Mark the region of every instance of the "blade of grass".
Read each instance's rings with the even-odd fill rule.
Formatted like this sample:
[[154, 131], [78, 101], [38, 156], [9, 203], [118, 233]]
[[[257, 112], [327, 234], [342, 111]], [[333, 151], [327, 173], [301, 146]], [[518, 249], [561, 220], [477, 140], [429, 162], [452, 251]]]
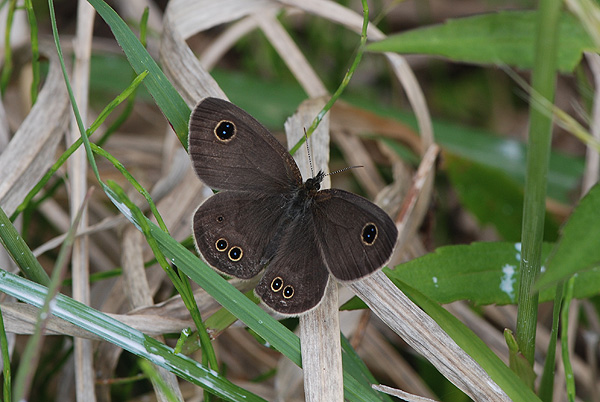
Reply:
[[159, 107], [173, 128], [183, 146], [187, 151], [187, 135], [190, 110], [181, 96], [173, 87], [157, 64], [151, 57], [135, 35], [111, 7], [101, 0], [88, 0], [102, 18], [106, 21], [126, 55], [131, 65], [138, 74], [142, 71], [149, 70], [149, 79], [145, 81], [145, 85]]
[[551, 402], [553, 398], [554, 383], [556, 362], [555, 360], [557, 339], [558, 338], [561, 306], [563, 298], [564, 288], [564, 283], [562, 280], [556, 287], [554, 304], [553, 307], [553, 318], [551, 331], [544, 366], [539, 388], [539, 396], [542, 401], [547, 402]]
[[6, 334], [2, 313], [0, 308], [0, 349], [2, 354], [3, 364], [3, 375], [4, 379], [3, 384], [3, 397], [4, 402], [11, 402], [11, 382], [12, 376], [11, 372], [8, 345], [8, 340]]
[[[48, 0], [53, 34], [65, 82], [79, 131], [85, 148], [88, 161], [98, 181], [106, 193], [109, 187], [104, 184], [100, 177], [92, 150], [92, 147], [86, 134], [82, 119], [73, 93], [65, 66], [64, 59], [60, 43], [53, 6], [53, 0]], [[175, 287], [181, 295], [197, 326], [200, 331], [206, 333], [187, 278], [180, 278], [178, 274], [170, 269], [170, 267], [157, 247], [152, 247], [156, 254], [157, 260], [169, 276]], [[148, 192], [134, 180], [124, 167], [120, 170], [136, 188], [140, 193], [144, 195], [163, 231], [167, 232], [166, 226]], [[218, 369], [215, 356], [210, 342], [206, 342], [202, 345], [204, 350], [203, 359], [212, 364], [214, 370]], [[149, 236], [149, 232], [146, 227], [142, 225], [141, 228], [146, 235], [150, 245], [152, 246], [154, 241], [153, 237]], [[132, 212], [141, 214], [138, 208], [133, 208]], [[122, 193], [121, 201], [127, 202], [123, 192]], [[122, 165], [113, 158], [115, 166]], [[94, 145], [97, 152], [102, 152], [100, 148]], [[141, 47], [141, 43], [134, 37], [137, 44]], [[206, 334], [201, 338], [208, 339], [208, 335]], [[131, 31], [125, 26], [128, 32], [132, 35]], [[143, 52], [147, 53], [142, 45]], [[108, 157], [108, 153], [103, 154]]]
[[0, 241], [11, 257], [26, 277], [34, 281], [43, 285], [47, 285], [51, 282], [49, 277], [9, 219], [2, 208], [0, 208]]
[[572, 298], [573, 300], [574, 277], [571, 277], [567, 282], [565, 292], [565, 297], [561, 312], [561, 347], [562, 357], [564, 368], [566, 389], [569, 402], [574, 402], [576, 394], [575, 389], [575, 378], [570, 360], [570, 356], [568, 339], [569, 339], [568, 333], [569, 329], [569, 309]]
[[33, 334], [30, 336], [22, 356], [19, 363], [19, 367], [15, 379], [13, 393], [15, 400], [20, 401], [28, 399], [33, 379], [39, 359], [42, 346], [44, 342], [43, 334], [52, 309], [51, 305], [59, 290], [59, 287], [69, 260], [69, 255], [75, 238], [75, 234], [90, 195], [91, 189], [86, 196], [71, 225], [66, 238], [62, 245], [55, 263], [47, 293], [42, 306], [39, 310]]
[[80, 132], [83, 143], [89, 163], [98, 181], [100, 180], [98, 169], [91, 150], [89, 140], [85, 133], [86, 131], [74, 95], [66, 68], [62, 49], [60, 42], [54, 9], [54, 4], [53, 0], [48, 0], [48, 4], [53, 35], [54, 40], [63, 74], [64, 81], [66, 86], [77, 125]]
[[211, 368], [217, 372], [219, 368], [215, 353], [205, 326], [202, 321], [201, 316], [194, 299], [189, 283], [185, 277], [180, 277], [176, 269], [172, 269], [167, 262], [156, 241], [150, 232], [150, 228], [142, 213], [128, 198], [123, 190], [114, 182], [109, 182], [108, 184], [111, 190], [115, 192], [132, 212], [140, 224], [142, 231], [158, 262], [167, 274], [177, 290], [182, 297], [182, 300], [189, 311], [196, 326], [200, 337], [203, 354], [202, 353], [203, 364]]
[[9, 0], [8, 7], [5, 31], [4, 42], [4, 56], [2, 72], [0, 76], [0, 89], [3, 96], [5, 92], [12, 74], [13, 65], [12, 58], [12, 48], [10, 43], [11, 39], [11, 32], [13, 24], [14, 19], [14, 15], [16, 7], [16, 0]]
[[[172, 372], [184, 379], [203, 388], [208, 388], [224, 400], [235, 402], [242, 400], [247, 401], [263, 401], [265, 400], [248, 391], [232, 383], [212, 370], [183, 355], [175, 354], [173, 349], [133, 328], [126, 325], [100, 312], [59, 293], [54, 300], [52, 314], [97, 335], [109, 342]], [[15, 297], [37, 307], [41, 307], [48, 292], [47, 288], [5, 271], [0, 270], [0, 291]]]
[[[202, 333], [201, 338], [209, 341], [202, 344], [205, 353], [203, 353], [203, 360], [211, 365], [214, 370], [218, 369], [215, 356], [207, 334], [201, 319], [200, 313], [195, 303], [192, 290], [187, 278], [180, 278], [176, 271], [171, 270], [163, 255], [154, 244], [154, 238], [149, 235], [149, 231], [143, 224], [141, 228], [153, 250], [156, 254], [157, 260], [168, 275], [177, 290], [181, 295], [198, 329]], [[108, 188], [101, 180], [92, 150], [92, 146], [98, 152], [103, 152], [100, 148], [90, 143], [85, 131], [82, 119], [77, 106], [66, 70], [63, 56], [57, 29], [53, 6], [53, 0], [48, 0], [52, 25], [53, 34], [65, 82], [76, 120], [86, 152], [89, 163], [98, 181], [106, 193]], [[148, 192], [141, 186], [136, 181], [117, 160], [113, 158], [113, 165], [122, 167], [119, 169], [136, 188], [147, 200], [153, 213], [160, 225], [163, 231], [168, 232], [166, 226]], [[124, 196], [124, 192], [121, 191], [121, 201], [128, 202], [127, 197]], [[131, 211], [141, 214], [138, 208], [134, 207]], [[110, 158], [108, 154], [104, 152], [104, 156]], [[131, 31], [127, 27], [127, 31], [132, 35]], [[133, 204], [129, 202], [129, 206], [133, 206]], [[146, 222], [141, 219], [140, 222]], [[138, 40], [137, 44], [141, 45]], [[115, 186], [114, 191], [118, 188]]]
[[[127, 98], [127, 102], [124, 110], [106, 130], [100, 139], [96, 143], [101, 147], [108, 139], [128, 118], [133, 110], [137, 91], [134, 90]], [[140, 23], [140, 41], [142, 46], [146, 47], [146, 41], [147, 25], [149, 13], [149, 9], [147, 6], [144, 10]], [[145, 69], [144, 74], [149, 73]]]
[[32, 80], [30, 92], [32, 105], [36, 103], [38, 92], [38, 88], [40, 81], [40, 70], [39, 55], [38, 32], [37, 23], [32, 3], [32, 0], [25, 0], [25, 7], [28, 18], [30, 30], [30, 35], [32, 58], [31, 64], [32, 68]]
[[[532, 366], [534, 361], [538, 298], [538, 293], [531, 290], [541, 268], [541, 255], [543, 236], [547, 179], [551, 140], [552, 119], [534, 107], [530, 105], [530, 126], [528, 142], [527, 171], [524, 200], [522, 232], [522, 257], [520, 267], [520, 281], [516, 339], [522, 354]], [[548, 100], [554, 100], [555, 87], [557, 42], [558, 35], [557, 26], [562, 2], [558, 0], [542, 0], [539, 4], [539, 15], [535, 52], [535, 62], [532, 78], [532, 89]]]
[[[210, 342], [210, 338], [202, 321], [201, 315], [195, 301], [191, 287], [187, 278], [179, 276], [177, 268], [171, 269], [161, 252], [156, 245], [155, 241], [145, 223], [142, 212], [131, 202], [120, 187], [115, 182], [110, 182], [108, 186], [101, 182], [102, 187], [106, 191], [108, 187], [115, 193], [119, 195], [121, 200], [126, 204], [130, 211], [137, 217], [137, 221], [141, 223], [140, 227], [153, 251], [157, 261], [167, 274], [177, 290], [182, 297], [182, 300], [189, 311], [198, 330], [201, 341], [201, 345], [204, 352], [202, 355], [203, 363], [217, 371], [219, 369], [214, 351]], [[167, 233], [169, 233], [150, 195], [135, 179], [118, 160], [95, 144], [90, 144], [93, 151], [107, 158], [147, 200], [162, 230]]]
[[167, 401], [172, 402], [179, 402], [180, 400], [160, 375], [156, 369], [149, 362], [141, 359], [138, 363], [140, 367], [143, 372], [153, 383], [157, 385], [160, 390]]

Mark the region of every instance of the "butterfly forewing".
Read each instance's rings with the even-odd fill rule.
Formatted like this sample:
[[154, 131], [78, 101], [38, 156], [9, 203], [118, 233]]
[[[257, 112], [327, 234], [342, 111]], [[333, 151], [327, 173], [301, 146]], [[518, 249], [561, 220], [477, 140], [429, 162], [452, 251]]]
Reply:
[[287, 191], [302, 184], [302, 177], [292, 157], [264, 126], [243, 110], [229, 102], [216, 98], [205, 98], [194, 109], [190, 118], [189, 143], [189, 152], [196, 172], [202, 181], [212, 188], [226, 190], [255, 191], [269, 193], [275, 191]]
[[380, 268], [390, 259], [397, 237], [397, 230], [395, 224], [385, 212], [369, 201], [357, 195], [337, 189], [319, 191], [311, 208], [314, 216], [316, 238], [322, 255], [331, 274], [337, 279], [343, 281], [355, 280], [370, 274]]

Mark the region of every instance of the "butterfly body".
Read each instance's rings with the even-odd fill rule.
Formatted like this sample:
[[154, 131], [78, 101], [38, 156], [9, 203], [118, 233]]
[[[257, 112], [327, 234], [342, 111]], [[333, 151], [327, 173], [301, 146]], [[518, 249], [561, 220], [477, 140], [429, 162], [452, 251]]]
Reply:
[[249, 279], [265, 271], [254, 291], [267, 306], [285, 315], [299, 315], [319, 305], [331, 274], [340, 281], [356, 280], [375, 271], [385, 264], [390, 257], [397, 235], [396, 227], [387, 214], [367, 200], [352, 193], [337, 189], [320, 190], [323, 172], [303, 182], [299, 170], [292, 157], [267, 129], [240, 108], [226, 101], [214, 98], [206, 98], [195, 107], [190, 120], [189, 151], [197, 174], [207, 185], [221, 191], [208, 199], [197, 209], [193, 219], [193, 228], [197, 249], [209, 265], [227, 275], [243, 279]]

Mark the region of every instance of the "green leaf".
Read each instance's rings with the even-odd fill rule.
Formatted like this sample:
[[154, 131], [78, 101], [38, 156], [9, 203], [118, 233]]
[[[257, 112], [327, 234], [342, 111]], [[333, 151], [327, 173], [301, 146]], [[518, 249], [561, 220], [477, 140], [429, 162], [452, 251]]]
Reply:
[[110, 27], [114, 35], [137, 75], [146, 70], [150, 73], [143, 82], [148, 90], [176, 133], [183, 146], [187, 149], [187, 137], [190, 109], [182, 98], [144, 47], [130, 29], [114, 10], [101, 0], [87, 0]]
[[[509, 65], [524, 69], [533, 68], [534, 46], [537, 12], [532, 11], [505, 11], [501, 12], [449, 20], [442, 24], [416, 29], [389, 37], [381, 41], [369, 44], [368, 51], [388, 51], [406, 54], [426, 54], [443, 56], [455, 61], [482, 64]], [[577, 20], [570, 14], [562, 13], [559, 28], [559, 42], [557, 66], [561, 72], [571, 72], [580, 61], [584, 51], [597, 51], [592, 40]]]
[[[385, 269], [386, 274], [393, 280], [399, 280], [418, 290], [436, 302], [444, 304], [459, 300], [469, 300], [476, 304], [511, 304], [517, 301], [519, 269], [521, 254], [520, 243], [495, 242], [466, 245], [448, 246], [439, 248], [434, 252], [400, 265], [393, 270]], [[600, 270], [590, 270], [577, 275], [575, 286], [575, 297], [582, 298], [597, 294], [600, 286]], [[540, 302], [554, 300], [555, 288], [551, 287], [540, 293]], [[551, 244], [543, 244], [543, 259], [550, 253]]]
[[[460, 199], [462, 205], [475, 215], [482, 225], [492, 224], [505, 241], [519, 241], [521, 237], [523, 209], [523, 187], [510, 177], [500, 170], [456, 156], [448, 152], [445, 156], [445, 165], [450, 179]], [[545, 241], [556, 241], [558, 226], [551, 215], [546, 214], [545, 235]]]
[[[561, 280], [566, 280], [572, 275], [577, 274], [575, 293], [577, 296], [577, 285], [582, 277], [593, 274], [600, 271], [600, 215], [600, 184], [596, 184], [581, 200], [569, 218], [562, 230], [561, 238], [555, 247], [543, 273], [538, 280], [535, 289], [543, 289]], [[600, 293], [600, 281], [596, 281], [596, 293]]]
[[392, 279], [397, 286], [432, 318], [437, 322], [440, 326], [458, 345], [462, 349], [472, 357], [479, 364], [513, 401], [517, 402], [526, 401], [539, 402], [539, 398], [515, 375], [485, 343], [468, 328], [455, 317], [443, 308], [436, 302], [429, 299], [424, 295], [415, 289], [399, 280]]

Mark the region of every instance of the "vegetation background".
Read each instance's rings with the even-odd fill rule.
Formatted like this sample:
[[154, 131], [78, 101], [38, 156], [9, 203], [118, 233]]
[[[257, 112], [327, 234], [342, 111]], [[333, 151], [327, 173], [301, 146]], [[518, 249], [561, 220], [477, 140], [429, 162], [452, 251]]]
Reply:
[[[330, 171], [359, 164], [365, 166], [332, 176], [332, 186], [351, 190], [379, 203], [402, 225], [403, 240], [385, 274], [455, 340], [512, 400], [600, 401], [598, 378], [600, 225], [598, 175], [599, 128], [597, 88], [600, 73], [598, 5], [592, 1], [303, 1], [109, 1], [80, 1], [7, 0], [0, 3], [4, 36], [0, 120], [0, 236], [4, 249], [0, 256], [4, 400], [60, 401], [75, 400], [304, 400], [296, 319], [275, 320], [256, 306], [251, 283], [227, 282], [195, 257], [189, 219], [200, 201], [211, 194], [196, 178], [185, 155], [188, 111], [202, 96], [223, 94], [253, 115], [285, 143], [283, 124], [306, 99], [344, 91], [324, 123], [331, 131]], [[340, 289], [344, 392], [346, 400], [396, 400], [371, 389], [370, 384], [384, 384], [436, 400], [465, 401], [480, 394], [446, 379], [452, 376], [418, 352], [372, 307]], [[368, 46], [359, 45], [364, 9], [376, 31], [367, 31]], [[420, 163], [433, 140], [441, 149], [437, 163]], [[198, 55], [206, 76], [195, 72], [191, 53]], [[420, 325], [397, 316], [396, 324], [412, 328]], [[68, 72], [68, 91], [62, 71]]]

